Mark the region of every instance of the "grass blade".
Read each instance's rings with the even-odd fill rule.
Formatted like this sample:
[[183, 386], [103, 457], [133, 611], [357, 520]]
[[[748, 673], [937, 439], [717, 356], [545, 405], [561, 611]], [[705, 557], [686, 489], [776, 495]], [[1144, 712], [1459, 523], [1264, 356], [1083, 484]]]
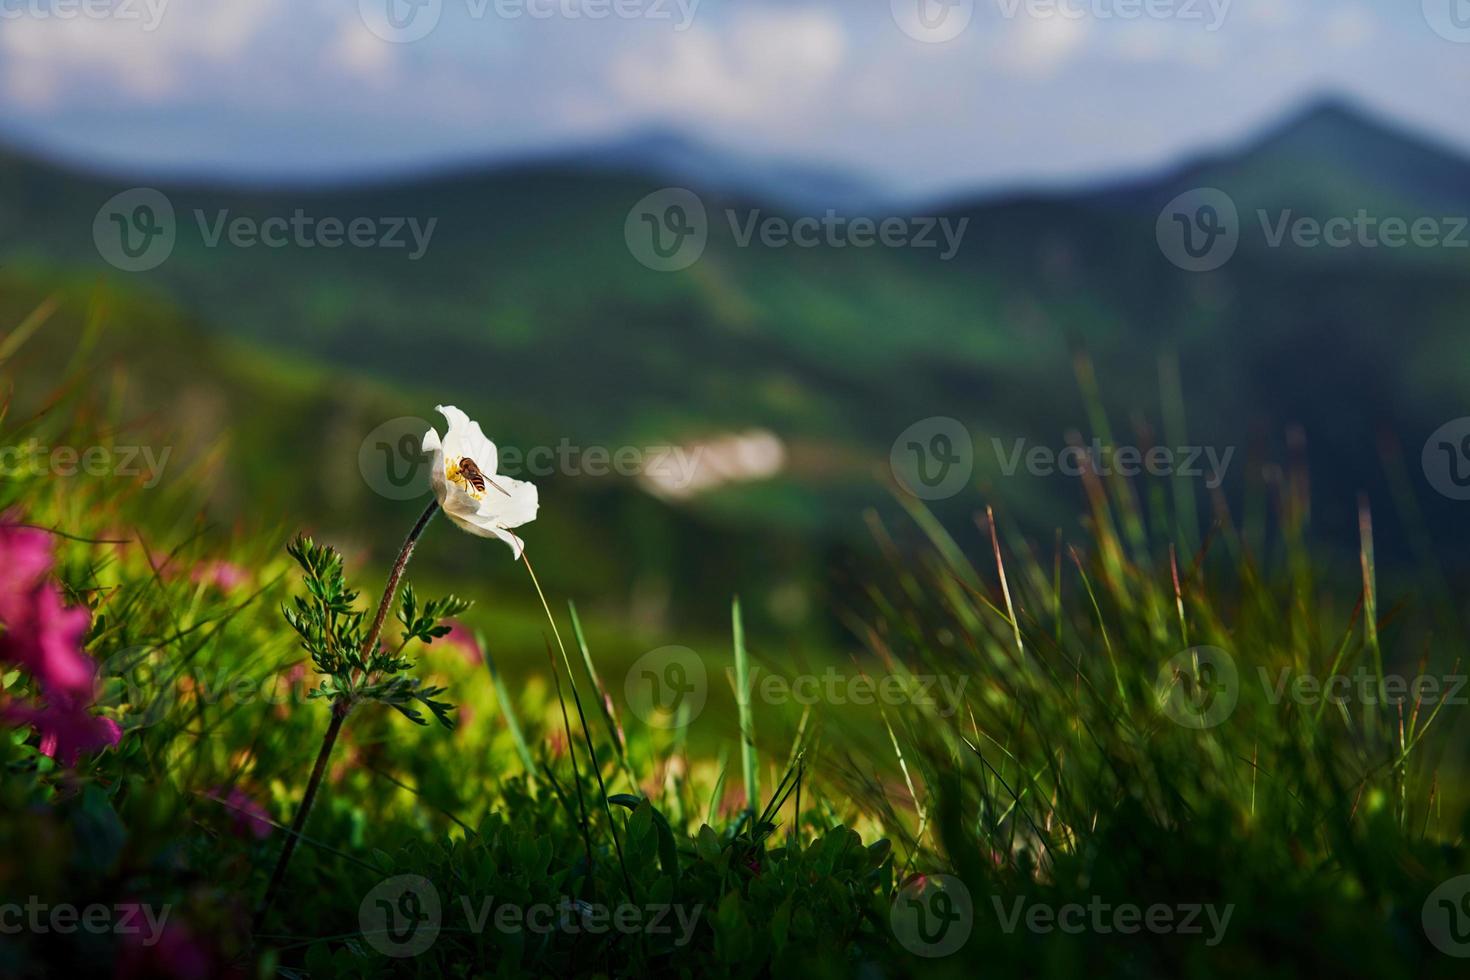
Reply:
[[732, 622], [736, 679], [736, 692], [741, 740], [742, 771], [747, 811], [754, 813], [755, 802], [759, 797], [759, 778], [754, 738], [754, 725], [750, 702], [749, 657], [746, 649], [740, 605], [738, 597], [732, 602]]
[[536, 783], [537, 768], [517, 716], [514, 705], [502, 676], [480, 632], [476, 630], [475, 639], [484, 659], [501, 709], [518, 755], [522, 762], [533, 790]]

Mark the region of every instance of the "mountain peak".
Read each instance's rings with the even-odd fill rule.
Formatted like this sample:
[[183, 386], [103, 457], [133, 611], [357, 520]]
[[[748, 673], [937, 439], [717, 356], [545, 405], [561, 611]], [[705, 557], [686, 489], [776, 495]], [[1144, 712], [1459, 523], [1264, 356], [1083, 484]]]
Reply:
[[1286, 126], [1333, 125], [1356, 127], [1373, 125], [1370, 114], [1357, 103], [1344, 96], [1338, 95], [1325, 95], [1306, 104], [1295, 113], [1287, 117]]
[[1318, 152], [1354, 153], [1366, 150], [1373, 151], [1396, 145], [1430, 146], [1427, 142], [1398, 126], [1385, 122], [1358, 104], [1343, 97], [1329, 96], [1310, 103], [1267, 130], [1248, 152], [1257, 153], [1271, 149], [1293, 148]]

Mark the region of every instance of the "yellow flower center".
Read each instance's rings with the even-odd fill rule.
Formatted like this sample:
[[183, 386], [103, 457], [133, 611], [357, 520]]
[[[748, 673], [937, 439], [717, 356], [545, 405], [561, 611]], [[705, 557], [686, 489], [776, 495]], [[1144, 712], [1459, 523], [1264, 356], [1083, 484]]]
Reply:
[[475, 500], [483, 499], [486, 480], [475, 462], [467, 456], [446, 461], [446, 480], [460, 488]]

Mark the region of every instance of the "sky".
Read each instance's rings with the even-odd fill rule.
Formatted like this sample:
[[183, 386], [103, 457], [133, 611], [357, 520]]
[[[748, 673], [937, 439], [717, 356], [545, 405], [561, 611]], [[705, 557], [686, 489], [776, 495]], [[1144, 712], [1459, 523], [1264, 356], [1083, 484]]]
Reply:
[[645, 0], [0, 0], [0, 140], [104, 170], [279, 180], [380, 174], [494, 160], [602, 141], [650, 127], [673, 129], [722, 149], [841, 168], [895, 191], [914, 194], [1074, 183], [1147, 170], [1241, 140], [1322, 95], [1336, 95], [1470, 153], [1470, 0]]

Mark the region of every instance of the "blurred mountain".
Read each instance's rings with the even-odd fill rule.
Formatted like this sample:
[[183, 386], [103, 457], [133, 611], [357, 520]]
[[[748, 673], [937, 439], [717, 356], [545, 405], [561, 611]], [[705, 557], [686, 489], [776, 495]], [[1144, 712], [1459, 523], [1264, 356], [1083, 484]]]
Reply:
[[827, 209], [849, 211], [878, 204], [885, 196], [878, 186], [833, 168], [767, 158], [701, 143], [673, 129], [655, 127], [640, 130], [616, 140], [542, 158], [539, 162], [544, 166], [657, 180], [730, 196], [764, 201], [806, 213], [822, 214]]
[[1120, 200], [1156, 206], [1187, 189], [1209, 186], [1220, 187], [1239, 199], [1261, 208], [1290, 207], [1307, 214], [1352, 214], [1362, 207], [1381, 215], [1470, 214], [1470, 184], [1466, 159], [1454, 150], [1367, 113], [1351, 102], [1326, 98], [1281, 121], [1240, 149], [1197, 158], [1168, 174], [1127, 181], [1103, 192]]
[[[1047, 528], [1075, 516], [1082, 492], [1074, 479], [1006, 473], [992, 440], [1060, 448], [1091, 416], [1075, 376], [1078, 352], [1089, 355], [1118, 439], [1144, 445], [1167, 438], [1239, 450], [1231, 484], [1262, 479], [1264, 460], [1283, 457], [1288, 428], [1304, 434], [1321, 524], [1351, 540], [1358, 490], [1389, 496], [1378, 449], [1392, 433], [1414, 468], [1422, 440], [1470, 399], [1470, 365], [1459, 352], [1470, 309], [1470, 251], [1456, 247], [1300, 248], [1266, 242], [1258, 214], [1450, 218], [1470, 212], [1470, 163], [1340, 103], [1320, 103], [1245, 145], [1160, 174], [1085, 191], [952, 202], [935, 215], [961, 234], [953, 257], [930, 221], [931, 247], [767, 246], [744, 231], [772, 218], [822, 217], [829, 204], [798, 206], [821, 191], [861, 194], [853, 181], [724, 155], [656, 131], [614, 146], [494, 169], [331, 189], [235, 189], [159, 184], [176, 214], [177, 242], [158, 268], [127, 275], [102, 262], [92, 234], [99, 207], [127, 185], [13, 156], [0, 161], [0, 265], [39, 274], [104, 276], [128, 289], [164, 296], [213, 330], [470, 408], [532, 444], [687, 445], [754, 429], [776, 433], [786, 450], [777, 479], [721, 488], [680, 504], [718, 522], [860, 536], [862, 508], [880, 502], [892, 441], [912, 422], [936, 415], [963, 419], [976, 440], [975, 484], [1030, 526]], [[241, 247], [210, 236], [244, 218], [251, 223], [294, 216], [434, 222], [424, 248]], [[1170, 262], [1156, 228], [1165, 203], [1198, 186], [1223, 189], [1239, 210], [1239, 249], [1217, 269], [1190, 273]], [[631, 207], [674, 180], [696, 189], [707, 214], [708, 243], [698, 261], [676, 274], [643, 265]], [[934, 506], [965, 521], [982, 497], [965, 494]], [[1182, 401], [1163, 421], [1176, 364]], [[882, 215], [871, 201], [852, 210]]]

